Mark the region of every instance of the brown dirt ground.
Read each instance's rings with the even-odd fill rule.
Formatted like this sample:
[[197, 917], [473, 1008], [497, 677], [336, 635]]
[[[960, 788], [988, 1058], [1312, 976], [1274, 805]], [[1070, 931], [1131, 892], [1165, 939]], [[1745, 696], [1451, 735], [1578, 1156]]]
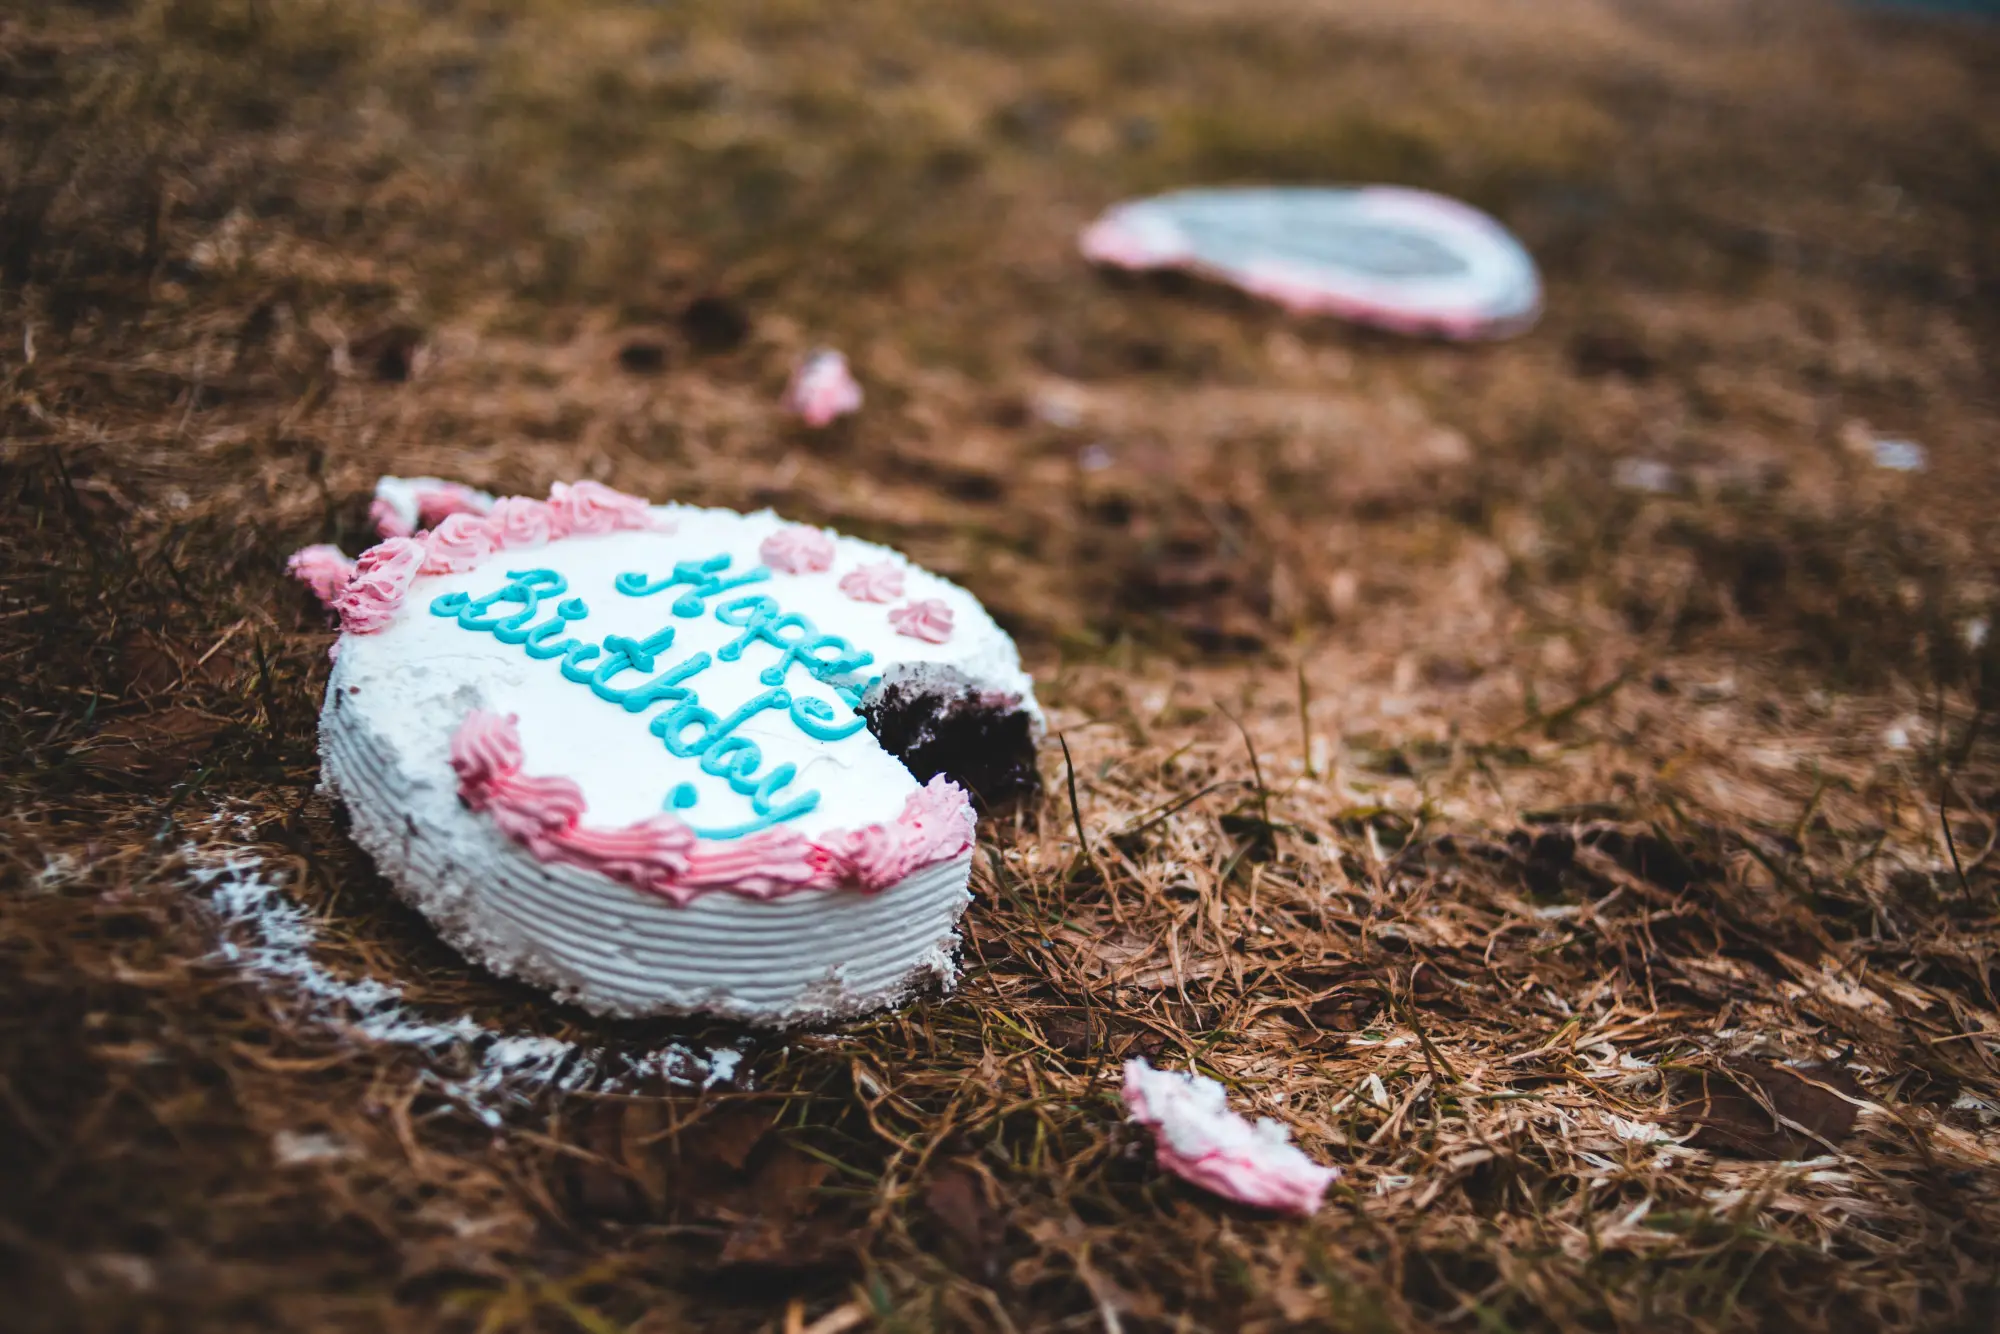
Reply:
[[[2000, 492], [2000, 35], [1806, 3], [1432, 0], [1210, 4], [1016, 0], [577, 4], [554, 0], [25, 0], [0, 15], [0, 739], [0, 1259], [12, 1328], [43, 1330], [1281, 1329], [1992, 1329], [2000, 1319], [2000, 769], [1994, 734]], [[658, 497], [780, 509], [891, 543], [975, 589], [1021, 639], [1073, 761], [1048, 747], [1046, 803], [987, 826], [961, 990], [838, 1033], [756, 1037], [695, 1025], [602, 1025], [469, 969], [387, 896], [313, 792], [327, 629], [281, 562], [306, 541], [362, 542], [366, 494], [379, 471], [435, 473], [510, 492], [586, 475]], [[1487, 349], [1414, 345], [1286, 317], [1205, 287], [1095, 276], [1073, 256], [1075, 229], [1116, 197], [1196, 181], [1383, 179], [1458, 193], [1508, 220], [1546, 265], [1551, 312], [1532, 336]], [[396, 983], [424, 1016], [626, 1047], [743, 1043], [742, 1071], [714, 1088], [529, 1088], [491, 1125], [448, 1088], [466, 1054], [372, 1042], [225, 962], [191, 866], [251, 856], [315, 917], [328, 974]], [[1134, 1050], [1210, 1072], [1344, 1175], [1311, 1222], [1260, 1218], [1164, 1178], [1117, 1108], [1116, 1062]], [[858, 419], [809, 435], [773, 406], [790, 359], [822, 340], [848, 349], [871, 396]], [[1876, 434], [1920, 440], [1927, 471], [1874, 468]]]

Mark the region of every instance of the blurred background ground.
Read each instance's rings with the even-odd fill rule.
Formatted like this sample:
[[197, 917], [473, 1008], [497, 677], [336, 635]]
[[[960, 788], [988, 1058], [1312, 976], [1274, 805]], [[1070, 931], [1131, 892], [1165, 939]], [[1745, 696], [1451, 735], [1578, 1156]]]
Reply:
[[[0, 15], [0, 647], [6, 804], [0, 919], [0, 1238], [12, 1327], [38, 1330], [307, 1329], [1992, 1329], [2000, 1317], [2000, 1122], [1994, 509], [2000, 280], [2000, 34], [1976, 23], [1779, 0], [1244, 0], [683, 3], [28, 0]], [[436, 474], [514, 493], [585, 475], [658, 498], [780, 510], [894, 544], [975, 590], [1020, 639], [1074, 763], [1046, 750], [1047, 802], [987, 826], [960, 991], [830, 1035], [598, 1023], [467, 968], [386, 894], [313, 790], [327, 629], [281, 565], [304, 542], [363, 544], [367, 492], [381, 471]], [[1123, 195], [1225, 181], [1389, 181], [1459, 194], [1514, 227], [1545, 268], [1550, 313], [1532, 335], [1494, 348], [1412, 344], [1291, 318], [1196, 284], [1094, 275], [1073, 254], [1077, 228]], [[1207, 1070], [1345, 1174], [1325, 1212], [1303, 1224], [1238, 1211], [1161, 1176], [1115, 1102], [1120, 1058]], [[774, 406], [792, 359], [822, 341], [847, 349], [871, 397], [860, 417], [810, 435]], [[1879, 467], [1879, 438], [1920, 443], [1920, 471]]]

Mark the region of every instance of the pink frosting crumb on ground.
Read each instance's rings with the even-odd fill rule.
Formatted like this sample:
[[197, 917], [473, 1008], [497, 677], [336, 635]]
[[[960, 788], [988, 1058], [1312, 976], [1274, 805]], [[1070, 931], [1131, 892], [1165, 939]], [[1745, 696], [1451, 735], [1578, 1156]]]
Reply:
[[575, 866], [683, 906], [704, 892], [722, 890], [764, 900], [799, 891], [841, 889], [870, 894], [885, 890], [921, 868], [954, 858], [972, 845], [976, 819], [966, 793], [941, 775], [910, 796], [898, 820], [851, 831], [835, 831], [813, 838], [777, 828], [739, 840], [703, 840], [686, 824], [666, 812], [620, 827], [590, 826], [581, 788], [569, 778], [528, 776], [515, 717], [477, 709], [466, 717], [451, 739], [450, 759], [465, 806], [488, 815], [500, 831], [542, 862]]
[[345, 558], [331, 546], [308, 547], [292, 555], [287, 568], [339, 613], [343, 632], [362, 634], [377, 632], [391, 623], [416, 576], [469, 572], [498, 552], [541, 546], [566, 537], [633, 531], [669, 531], [672, 523], [654, 514], [648, 502], [590, 480], [569, 485], [556, 483], [547, 501], [511, 496], [490, 504], [467, 488], [455, 488], [476, 502], [476, 508], [455, 509], [441, 516], [433, 530], [409, 536], [389, 536], [365, 553], [341, 575]]
[[831, 568], [835, 557], [835, 544], [824, 531], [803, 525], [789, 525], [768, 537], [760, 544], [759, 555], [764, 564], [775, 570], [789, 574], [803, 574], [823, 572]]
[[858, 566], [841, 577], [838, 586], [840, 591], [850, 599], [871, 603], [886, 604], [903, 595], [905, 584], [904, 570], [892, 560]]
[[330, 608], [345, 591], [356, 570], [356, 563], [345, 556], [337, 547], [327, 544], [319, 544], [303, 548], [293, 554], [287, 562], [288, 573], [308, 586], [321, 603]]
[[950, 639], [954, 626], [953, 611], [944, 601], [936, 599], [919, 599], [893, 610], [889, 615], [890, 622], [898, 634], [935, 644], [942, 644]]
[[1243, 1204], [1304, 1216], [1319, 1210], [1328, 1187], [1338, 1176], [1337, 1169], [1316, 1164], [1289, 1141], [1287, 1129], [1271, 1119], [1261, 1119], [1254, 1125], [1228, 1108], [1224, 1086], [1204, 1076], [1154, 1070], [1143, 1057], [1125, 1063], [1122, 1096], [1130, 1119], [1153, 1130], [1158, 1165], [1195, 1185]]
[[844, 355], [833, 349], [820, 349], [807, 356], [793, 373], [784, 395], [784, 406], [812, 428], [823, 428], [842, 416], [858, 411], [863, 403], [863, 392], [853, 376]]

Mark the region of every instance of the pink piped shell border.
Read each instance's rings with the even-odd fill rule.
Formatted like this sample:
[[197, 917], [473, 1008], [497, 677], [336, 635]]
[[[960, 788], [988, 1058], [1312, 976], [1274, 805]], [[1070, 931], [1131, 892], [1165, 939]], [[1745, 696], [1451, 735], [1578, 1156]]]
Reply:
[[777, 828], [733, 841], [702, 840], [688, 825], [666, 812], [621, 827], [589, 826], [582, 790], [571, 779], [523, 773], [525, 760], [515, 717], [478, 709], [467, 716], [452, 738], [449, 761], [458, 778], [458, 795], [469, 809], [487, 814], [498, 828], [540, 862], [576, 866], [684, 907], [703, 893], [723, 890], [763, 901], [807, 890], [843, 890], [870, 894], [884, 891], [919, 870], [960, 856], [974, 842], [976, 821], [967, 793], [940, 774], [910, 796], [896, 821], [811, 837]]
[[462, 513], [484, 514], [492, 502], [484, 494], [462, 484], [427, 479], [428, 484], [413, 484], [408, 495], [415, 511], [415, 524], [390, 497], [378, 494], [371, 504], [369, 516], [382, 537], [410, 537], [419, 528], [434, 528], [451, 515]]
[[355, 573], [357, 562], [348, 558], [335, 545], [318, 544], [299, 549], [287, 561], [287, 572], [306, 585], [323, 604], [330, 606], [345, 592]]
[[539, 547], [562, 538], [630, 531], [669, 531], [672, 525], [655, 514], [648, 502], [590, 480], [572, 484], [556, 483], [545, 502], [519, 496], [501, 499], [483, 514], [462, 509], [442, 516], [433, 530], [409, 536], [389, 535], [349, 565], [334, 547], [309, 547], [292, 556], [288, 569], [338, 615], [343, 632], [369, 635], [390, 625], [417, 576], [469, 572], [498, 552]]
[[[546, 501], [523, 497], [502, 497], [483, 511], [453, 507], [438, 518], [434, 529], [409, 535], [392, 532], [351, 562], [335, 546], [319, 545], [301, 549], [289, 559], [287, 570], [338, 616], [342, 632], [372, 634], [391, 625], [417, 576], [470, 572], [499, 552], [536, 548], [567, 537], [630, 531], [672, 531], [672, 523], [655, 514], [647, 501], [589, 480], [572, 484], [555, 483]], [[767, 566], [789, 575], [827, 572], [835, 562], [836, 544], [824, 531], [792, 523], [765, 538], [758, 553]], [[897, 634], [935, 644], [949, 642], [955, 626], [950, 605], [939, 599], [917, 599], [889, 611], [888, 620]], [[858, 567], [839, 580], [840, 592], [855, 600], [886, 603], [903, 594], [904, 572], [891, 561]], [[451, 489], [428, 491], [457, 505], [479, 494], [454, 483]]]

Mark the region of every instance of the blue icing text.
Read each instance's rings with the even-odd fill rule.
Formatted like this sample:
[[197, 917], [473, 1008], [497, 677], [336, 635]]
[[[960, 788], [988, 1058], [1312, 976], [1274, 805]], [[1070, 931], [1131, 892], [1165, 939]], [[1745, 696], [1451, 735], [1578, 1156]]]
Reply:
[[[784, 612], [773, 598], [759, 594], [739, 596], [716, 606], [716, 620], [743, 632], [714, 653], [698, 652], [671, 663], [664, 660], [677, 635], [671, 624], [640, 640], [612, 634], [595, 644], [565, 633], [591, 614], [582, 598], [566, 597], [567, 579], [552, 569], [508, 571], [509, 583], [482, 597], [450, 592], [432, 600], [430, 611], [469, 630], [486, 632], [540, 660], [559, 659], [561, 675], [631, 714], [667, 704], [648, 725], [671, 755], [696, 761], [700, 769], [748, 800], [752, 819], [720, 828], [695, 828], [700, 838], [733, 840], [816, 810], [822, 796], [816, 789], [786, 796], [799, 771], [789, 762], [766, 769], [762, 747], [736, 730], [761, 713], [780, 713], [809, 738], [828, 743], [853, 735], [866, 724], [859, 716], [842, 720], [826, 699], [793, 693], [786, 680], [794, 666], [835, 691], [852, 709], [878, 677], [857, 676], [874, 658], [838, 636], [823, 634], [803, 615]], [[714, 596], [771, 578], [764, 566], [730, 574], [731, 557], [725, 554], [698, 561], [678, 561], [671, 576], [657, 581], [639, 573], [619, 574], [613, 587], [623, 595], [642, 598], [675, 586], [685, 590], [669, 607], [676, 618], [700, 618]], [[690, 681], [717, 661], [734, 662], [760, 643], [779, 649], [779, 657], [757, 677], [766, 689], [723, 718], [704, 706]], [[694, 785], [682, 781], [669, 792], [662, 809], [687, 812], [700, 799]], [[544, 603], [559, 598], [545, 620], [534, 622]]]
[[[759, 674], [763, 684], [774, 687], [784, 684], [792, 666], [801, 666], [815, 679], [832, 688], [851, 708], [858, 709], [862, 697], [880, 677], [863, 678], [856, 674], [874, 661], [873, 655], [837, 635], [821, 633], [804, 614], [782, 612], [774, 598], [751, 593], [717, 605], [715, 619], [743, 630], [743, 634], [717, 651], [716, 657], [723, 662], [737, 662], [748, 647], [761, 642], [780, 649], [779, 660]], [[690, 590], [671, 605], [675, 616], [698, 617], [705, 608], [705, 599], [729, 590], [769, 580], [771, 571], [760, 565], [735, 576], [726, 574], [732, 559], [726, 553], [700, 561], [678, 561], [670, 578], [655, 580], [642, 573], [623, 573], [614, 581], [619, 593], [642, 598], [672, 587], [685, 586]], [[858, 718], [842, 730], [824, 727], [833, 717], [828, 711], [815, 727], [792, 716], [816, 740], [837, 740], [863, 726]]]
[[613, 581], [617, 591], [630, 596], [647, 596], [671, 587], [686, 585], [689, 590], [671, 604], [672, 613], [681, 618], [698, 618], [705, 609], [705, 600], [726, 590], [769, 580], [771, 571], [759, 565], [739, 575], [724, 577], [723, 573], [732, 561], [730, 555], [722, 554], [700, 561], [682, 561], [677, 563], [670, 578], [654, 581], [639, 573], [622, 573]]

